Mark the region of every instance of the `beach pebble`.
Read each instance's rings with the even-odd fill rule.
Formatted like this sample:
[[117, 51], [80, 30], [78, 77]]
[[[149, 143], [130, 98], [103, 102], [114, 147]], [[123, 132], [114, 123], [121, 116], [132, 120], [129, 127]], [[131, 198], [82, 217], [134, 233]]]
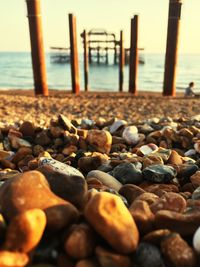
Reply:
[[200, 153], [200, 141], [199, 140], [194, 144], [194, 148], [197, 153]]
[[32, 149], [28, 147], [22, 147], [20, 148], [19, 148], [17, 152], [15, 154], [12, 159], [12, 162], [16, 164], [20, 161], [24, 159], [27, 155], [32, 155]]
[[117, 253], [114, 251], [103, 248], [99, 246], [98, 246], [95, 251], [95, 253], [99, 262], [101, 266], [102, 267], [109, 267], [113, 266], [118, 267], [131, 267], [131, 260], [128, 256], [121, 254]]
[[179, 194], [172, 192], [166, 192], [156, 201], [150, 206], [150, 208], [153, 212], [154, 214], [160, 210], [169, 210], [176, 211], [182, 213], [186, 208], [187, 204], [185, 199]]
[[107, 131], [103, 130], [89, 130], [88, 132], [87, 139], [86, 139], [89, 145], [96, 151], [103, 153], [109, 154], [111, 148], [112, 142], [112, 138], [111, 134]]
[[153, 231], [155, 217], [150, 208], [147, 202], [142, 200], [135, 200], [131, 205], [129, 208], [129, 210], [139, 230], [139, 231], [142, 235], [151, 231], [152, 229]]
[[92, 170], [94, 171], [90, 171], [87, 175], [87, 178], [85, 179], [91, 178], [95, 178], [102, 182], [102, 183], [110, 188], [115, 189], [113, 190], [119, 191], [122, 186], [122, 184], [116, 179], [112, 176], [107, 173], [106, 173], [102, 171], [96, 170]]
[[63, 265], [58, 267], [66, 267], [64, 266], [71, 267], [101, 267], [97, 261], [98, 260], [96, 260], [93, 258], [89, 259], [87, 259], [81, 260], [76, 263], [76, 265], [70, 264], [72, 265], [67, 264], [69, 265]]
[[146, 192], [144, 191], [146, 190], [144, 190], [140, 187], [136, 185], [131, 184], [127, 184], [125, 185], [124, 185], [120, 188], [119, 193], [120, 195], [124, 196], [127, 200], [130, 205], [139, 195], [140, 195]]
[[6, 169], [5, 170], [1, 170], [0, 173], [0, 181], [3, 181], [11, 178], [15, 176], [20, 173], [20, 172], [16, 170]]
[[174, 150], [172, 150], [169, 158], [168, 161], [169, 164], [178, 164], [176, 165], [181, 164], [183, 163], [182, 157]]
[[17, 175], [4, 183], [0, 188], [0, 202], [2, 213], [7, 221], [10, 221], [18, 214], [27, 210], [36, 208], [41, 209], [45, 212], [47, 219], [47, 227], [51, 230], [56, 231], [61, 229], [65, 226], [67, 226], [77, 220], [78, 216], [78, 212], [76, 208], [70, 203], [62, 199], [57, 196], [51, 191], [48, 183], [46, 179], [43, 174], [38, 171], [31, 171], [21, 174]]
[[155, 230], [148, 233], [144, 236], [142, 240], [146, 242], [150, 243], [157, 246], [160, 246], [161, 241], [167, 236], [172, 233], [170, 230], [166, 229], [158, 229], [160, 230]]
[[124, 126], [127, 125], [127, 122], [124, 120], [117, 120], [111, 125], [109, 130], [111, 134], [112, 134], [118, 130], [120, 130], [118, 129]]
[[0, 266], [3, 267], [23, 267], [27, 265], [29, 261], [29, 258], [27, 254], [18, 252], [14, 252], [3, 250], [1, 250], [0, 253]]
[[137, 169], [135, 164], [131, 163], [122, 163], [117, 166], [110, 172], [117, 180], [123, 184], [139, 184], [143, 181], [143, 177], [142, 172], [138, 169]]
[[129, 126], [125, 128], [122, 134], [122, 136], [127, 143], [127, 144], [131, 145], [135, 145], [139, 142], [140, 138], [138, 132], [138, 130], [136, 126]]
[[95, 234], [94, 232], [88, 224], [82, 223], [83, 224], [76, 225], [76, 224], [72, 226], [67, 234], [67, 236], [64, 241], [64, 247], [66, 254], [75, 259], [81, 259], [88, 258], [94, 251], [96, 242], [95, 238]]
[[84, 177], [82, 173], [76, 169], [64, 163], [62, 163], [56, 160], [47, 158], [41, 157], [39, 161], [39, 167], [37, 170], [41, 172], [46, 178], [49, 184], [51, 189], [55, 194], [64, 199], [72, 203], [76, 206], [78, 207], [82, 207], [85, 203], [87, 198], [87, 184]]
[[19, 129], [19, 130], [23, 135], [25, 137], [29, 136], [30, 137], [34, 137], [35, 133], [35, 128], [32, 122], [28, 121], [24, 121], [21, 125]]
[[200, 253], [200, 226], [196, 231], [193, 237], [193, 246], [195, 250], [199, 255]]
[[200, 186], [200, 171], [198, 171], [194, 173], [190, 178], [191, 183], [195, 186]]
[[157, 151], [158, 149], [157, 145], [150, 143], [151, 144], [141, 146], [139, 149], [140, 153], [145, 156], [151, 154], [153, 152]]
[[156, 164], [158, 165], [153, 165], [145, 168], [142, 172], [144, 176], [145, 179], [152, 182], [159, 183], [166, 183], [173, 179], [176, 175], [176, 171], [173, 167], [160, 164]]
[[134, 262], [136, 262], [137, 266], [140, 267], [151, 267], [149, 266], [156, 267], [165, 267], [165, 266], [160, 250], [155, 246], [146, 242], [141, 242], [143, 243], [140, 243], [135, 253], [134, 258]]
[[195, 200], [200, 200], [200, 186], [196, 188], [192, 194], [191, 198]]
[[41, 146], [45, 146], [50, 144], [51, 143], [51, 139], [48, 134], [47, 130], [42, 130], [41, 132], [37, 133], [37, 134], [34, 141], [36, 142], [34, 143]]
[[176, 166], [177, 170], [177, 177], [178, 177], [180, 182], [184, 184], [185, 183], [189, 182], [190, 181], [190, 177], [197, 172], [199, 168], [198, 167], [196, 164], [190, 163], [183, 163], [185, 164], [178, 165]]
[[127, 254], [133, 252], [136, 248], [138, 244], [139, 238], [139, 233], [135, 223], [131, 215], [121, 199], [117, 196], [106, 192], [102, 192], [100, 193], [96, 193], [89, 201], [85, 208], [84, 213], [86, 219], [94, 228], [98, 233], [101, 236], [110, 244], [112, 248], [121, 253]]
[[11, 135], [9, 139], [10, 141], [10, 145], [11, 143], [12, 148], [17, 149], [19, 149], [21, 147], [30, 147], [32, 146], [30, 142], [29, 142], [24, 139], [17, 137], [13, 135]]
[[62, 114], [59, 114], [58, 119], [58, 121], [63, 128], [65, 130], [69, 131], [71, 133], [75, 133], [77, 132], [76, 128], [70, 121], [67, 117]]
[[0, 160], [5, 159], [9, 159], [13, 157], [15, 153], [11, 151], [0, 150]]
[[187, 243], [179, 234], [175, 233], [173, 233], [166, 237], [165, 238], [165, 239], [161, 241], [161, 250], [165, 259], [166, 259], [168, 265], [172, 267], [177, 267], [181, 266], [186, 267], [196, 267], [197, 261], [196, 256], [193, 250]]
[[37, 245], [42, 237], [44, 230], [46, 226], [46, 218], [45, 214], [42, 210], [38, 209], [31, 209], [21, 213], [13, 218], [10, 223], [7, 230], [6, 235], [6, 239], [4, 244], [4, 248], [7, 250], [12, 251], [16, 251], [20, 252], [27, 253], [33, 250]]

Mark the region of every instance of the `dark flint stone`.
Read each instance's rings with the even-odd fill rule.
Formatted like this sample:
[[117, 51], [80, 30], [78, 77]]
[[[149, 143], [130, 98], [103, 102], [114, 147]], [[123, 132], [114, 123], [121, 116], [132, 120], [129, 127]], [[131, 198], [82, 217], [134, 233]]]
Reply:
[[178, 177], [181, 184], [184, 184], [190, 182], [190, 179], [189, 178], [199, 169], [197, 165], [195, 164], [189, 164], [188, 163], [180, 165], [180, 171], [179, 169], [177, 173], [177, 177]]
[[135, 165], [131, 163], [122, 163], [115, 167], [109, 174], [110, 174], [113, 176], [123, 184], [139, 184], [143, 182], [143, 176], [141, 171], [137, 169]]
[[79, 208], [80, 207], [85, 204], [85, 203], [87, 196], [87, 184], [84, 177], [81, 172], [74, 168], [66, 164], [60, 162], [53, 159], [45, 158], [41, 158], [39, 161], [39, 167], [37, 170], [43, 173], [50, 185], [51, 190], [57, 195], [62, 198], [72, 203]]
[[143, 171], [144, 179], [145, 179], [152, 182], [159, 183], [166, 183], [172, 180], [176, 175], [176, 171], [173, 167], [160, 164], [156, 164], [158, 165], [153, 165], [145, 168]]
[[135, 253], [134, 260], [136, 263], [138, 267], [151, 267], [149, 266], [156, 267], [165, 267], [165, 265], [162, 258], [160, 250], [155, 246], [145, 242], [141, 242], [143, 243], [140, 243]]

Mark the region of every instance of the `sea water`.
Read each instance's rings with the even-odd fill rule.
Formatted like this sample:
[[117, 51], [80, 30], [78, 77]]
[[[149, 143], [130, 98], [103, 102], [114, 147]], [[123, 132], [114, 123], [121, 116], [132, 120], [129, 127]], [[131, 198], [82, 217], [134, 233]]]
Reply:
[[[31, 54], [28, 52], [0, 52], [0, 90], [7, 89], [33, 89], [33, 76], [31, 58]], [[163, 85], [165, 54], [143, 54], [142, 57], [146, 64], [139, 64], [138, 77], [138, 86], [140, 91], [161, 92]], [[117, 65], [113, 65], [113, 55], [109, 55], [109, 64], [93, 64], [89, 66], [89, 85], [90, 91], [118, 91], [119, 69]], [[190, 81], [194, 81], [198, 92], [200, 89], [200, 55], [192, 54], [183, 54], [178, 57], [177, 76], [177, 83], [176, 81], [177, 91], [184, 91]], [[46, 60], [47, 76], [49, 89], [59, 89], [70, 90], [71, 86], [71, 79], [70, 64], [68, 63], [60, 64], [51, 62], [50, 57], [51, 53], [46, 53]], [[83, 60], [83, 56], [81, 53], [79, 57], [80, 73], [81, 89], [84, 90]], [[124, 91], [128, 91], [128, 81], [129, 71], [128, 66], [125, 66], [124, 71]]]

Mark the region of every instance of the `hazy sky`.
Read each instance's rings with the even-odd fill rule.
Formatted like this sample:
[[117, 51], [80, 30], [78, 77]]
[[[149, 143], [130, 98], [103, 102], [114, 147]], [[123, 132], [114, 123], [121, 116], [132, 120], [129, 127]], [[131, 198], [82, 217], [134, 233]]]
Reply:
[[[51, 46], [69, 46], [68, 17], [68, 13], [74, 13], [77, 17], [77, 28], [79, 36], [83, 29], [89, 30], [92, 28], [105, 28], [106, 30], [115, 32], [118, 36], [120, 29], [124, 30], [125, 36], [125, 45], [129, 47], [130, 23], [131, 17], [135, 14], [139, 14], [139, 46], [144, 47], [146, 52], [164, 52], [166, 44], [167, 21], [169, 0], [79, 0], [41, 0], [44, 41], [46, 51]], [[1, 12], [0, 21], [0, 32], [1, 38], [0, 47], [0, 51], [25, 51], [30, 50], [29, 32], [28, 25], [28, 21], [26, 16], [27, 12], [25, 0], [0, 0], [0, 8]], [[200, 53], [200, 32], [199, 28], [200, 24], [200, 0], [183, 0], [180, 39], [180, 53]], [[80, 37], [78, 41], [80, 47], [82, 46]]]

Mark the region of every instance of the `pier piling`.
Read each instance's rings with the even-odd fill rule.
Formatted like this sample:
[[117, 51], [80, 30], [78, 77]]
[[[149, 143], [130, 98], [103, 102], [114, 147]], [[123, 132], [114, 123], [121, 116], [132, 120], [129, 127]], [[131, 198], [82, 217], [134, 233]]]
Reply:
[[176, 80], [176, 71], [178, 55], [178, 51], [179, 31], [180, 25], [181, 11], [182, 1], [180, 0], [170, 0], [169, 5], [168, 23], [167, 42], [166, 48], [165, 63], [164, 81], [163, 88], [163, 95], [166, 96], [175, 96], [176, 92], [175, 86]]
[[137, 95], [137, 85], [138, 67], [138, 15], [135, 15], [131, 20], [131, 36], [130, 47], [129, 66], [129, 93], [131, 93], [135, 95]]
[[120, 47], [119, 62], [119, 91], [122, 92], [123, 90], [124, 74], [124, 58], [125, 60], [124, 53], [124, 40], [123, 31], [120, 31]]
[[48, 89], [47, 82], [46, 67], [44, 49], [43, 39], [42, 26], [41, 9], [40, 4], [40, 0], [26, 0], [27, 6], [28, 15], [27, 15], [29, 23], [30, 39], [31, 45], [32, 65], [33, 69], [34, 85], [35, 94], [38, 95], [40, 94], [44, 96], [48, 96]]
[[88, 49], [87, 34], [85, 30], [83, 32], [83, 38], [84, 54], [84, 77], [85, 91], [88, 91], [88, 72], [89, 74], [88, 69]]
[[80, 92], [80, 88], [79, 69], [78, 54], [77, 41], [76, 22], [76, 18], [73, 14], [69, 14], [69, 26], [70, 44], [70, 52], [71, 68], [72, 86], [72, 93], [77, 94]]

